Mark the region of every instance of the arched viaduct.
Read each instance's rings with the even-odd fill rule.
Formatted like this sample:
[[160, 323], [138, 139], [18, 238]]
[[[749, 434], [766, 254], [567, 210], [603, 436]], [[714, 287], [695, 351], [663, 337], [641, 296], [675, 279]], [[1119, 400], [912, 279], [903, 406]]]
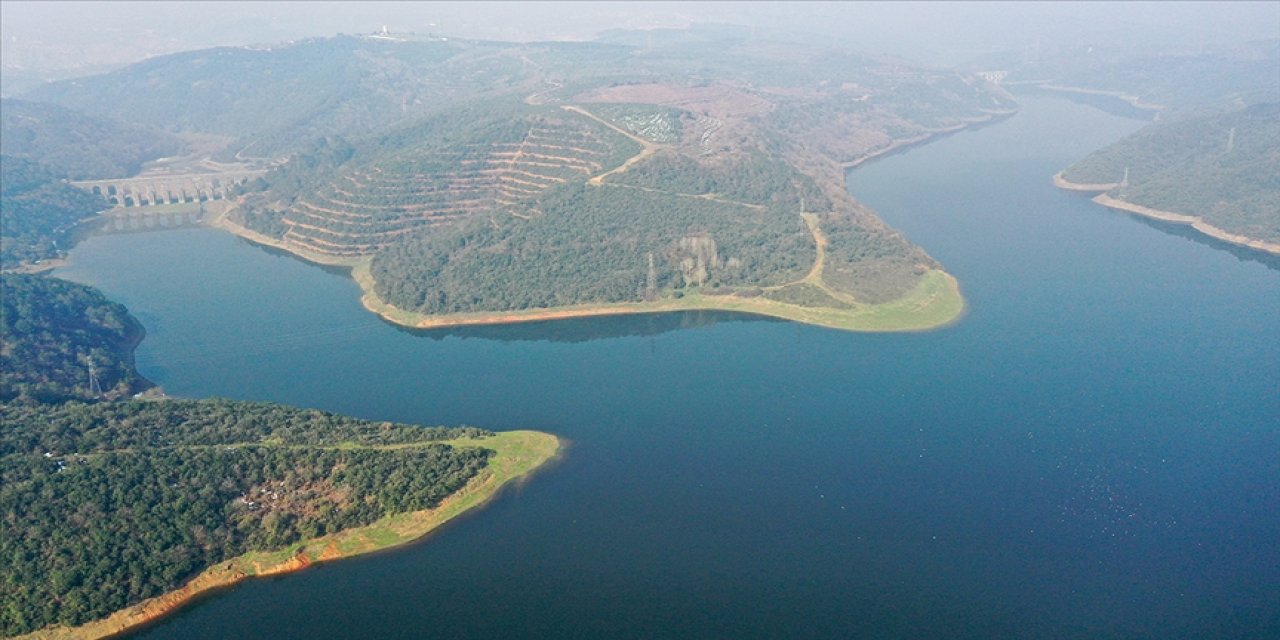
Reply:
[[73, 186], [101, 195], [117, 207], [133, 207], [150, 205], [221, 200], [228, 197], [232, 188], [264, 174], [266, 170], [245, 170], [233, 172], [142, 176], [118, 179], [79, 181], [70, 182]]

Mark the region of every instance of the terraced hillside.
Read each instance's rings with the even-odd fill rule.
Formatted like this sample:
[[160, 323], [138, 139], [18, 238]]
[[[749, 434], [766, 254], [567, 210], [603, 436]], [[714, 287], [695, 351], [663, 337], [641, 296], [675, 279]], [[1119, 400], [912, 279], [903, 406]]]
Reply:
[[373, 254], [403, 235], [418, 229], [452, 225], [477, 216], [494, 215], [528, 219], [541, 214], [537, 199], [551, 188], [588, 179], [617, 165], [640, 147], [615, 131], [578, 114], [558, 109], [540, 109], [521, 117], [475, 127], [463, 140], [441, 145], [426, 141], [370, 163], [356, 165], [336, 173], [330, 182], [300, 195], [270, 223], [257, 223], [257, 230], [277, 236], [287, 244], [326, 256], [360, 256]]
[[[584, 44], [471, 42], [427, 36], [351, 37], [307, 41], [272, 49], [218, 49], [165, 57], [80, 83], [57, 83], [31, 95], [101, 116], [147, 120], [224, 145], [209, 151], [219, 158], [270, 157], [276, 169], [233, 194], [217, 223], [234, 231], [316, 260], [351, 265], [366, 291], [366, 304], [414, 316], [407, 323], [452, 322], [431, 316], [569, 313], [630, 305], [744, 309], [797, 318], [819, 308], [843, 313], [831, 326], [853, 326], [852, 313], [909, 299], [942, 282], [946, 309], [911, 327], [937, 326], [963, 306], [957, 289], [933, 259], [848, 196], [843, 168], [894, 148], [1012, 111], [1010, 97], [976, 76], [902, 66], [820, 47], [755, 41], [744, 31], [693, 28], [647, 35], [643, 48], [625, 38]], [[120, 93], [119, 86], [155, 86], [145, 99]]]
[[[835, 313], [824, 323], [853, 328], [868, 309], [912, 297], [944, 280], [935, 261], [850, 198], [842, 181], [841, 156], [812, 144], [814, 137], [789, 134], [810, 130], [816, 117], [780, 128], [775, 118], [781, 104], [793, 112], [813, 96], [790, 96], [723, 83], [633, 83], [595, 87], [552, 106], [528, 100], [465, 105], [337, 154], [330, 169], [322, 154], [301, 156], [267, 177], [265, 193], [248, 197], [236, 220], [283, 246], [321, 260], [333, 259], [357, 265], [372, 306], [412, 324], [484, 320], [485, 315], [571, 313], [557, 310], [642, 305], [646, 310], [675, 304], [701, 308], [741, 308], [795, 318], [820, 308]], [[963, 304], [953, 284], [924, 304], [956, 313]], [[861, 126], [879, 131], [890, 144], [900, 132], [883, 132], [890, 122], [912, 122], [878, 112]], [[918, 123], [904, 130], [914, 138], [931, 131]], [[953, 316], [929, 311], [932, 326]], [[968, 118], [981, 119], [989, 102], [976, 107]]]

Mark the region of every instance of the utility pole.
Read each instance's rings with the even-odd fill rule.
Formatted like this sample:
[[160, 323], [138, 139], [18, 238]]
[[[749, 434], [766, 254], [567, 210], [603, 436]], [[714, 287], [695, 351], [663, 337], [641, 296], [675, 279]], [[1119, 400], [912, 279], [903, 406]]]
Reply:
[[1234, 140], [1236, 132], [1236, 128], [1232, 127], [1229, 131], [1229, 135], [1225, 153], [1231, 153], [1233, 149], [1234, 145]]

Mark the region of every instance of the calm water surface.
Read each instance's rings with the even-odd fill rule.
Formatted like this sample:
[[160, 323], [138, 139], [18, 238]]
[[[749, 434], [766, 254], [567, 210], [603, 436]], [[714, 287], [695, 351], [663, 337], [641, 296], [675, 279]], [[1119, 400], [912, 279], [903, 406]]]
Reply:
[[130, 307], [150, 332], [138, 351], [140, 371], [175, 395], [270, 400], [378, 419], [550, 430], [573, 442], [563, 463], [492, 505], [411, 548], [239, 586], [143, 631], [145, 638], [553, 637], [1074, 638], [1231, 638], [1280, 636], [1280, 274], [1276, 265], [1106, 210], [1048, 184], [1053, 172], [1143, 124], [1055, 98], [1026, 97], [1021, 115], [874, 163], [850, 175], [850, 189], [959, 276], [971, 308], [957, 326], [925, 334], [862, 335], [722, 314], [677, 314], [423, 333], [398, 330], [364, 311], [350, 280], [208, 229], [100, 237], [83, 243], [60, 275], [94, 284]]

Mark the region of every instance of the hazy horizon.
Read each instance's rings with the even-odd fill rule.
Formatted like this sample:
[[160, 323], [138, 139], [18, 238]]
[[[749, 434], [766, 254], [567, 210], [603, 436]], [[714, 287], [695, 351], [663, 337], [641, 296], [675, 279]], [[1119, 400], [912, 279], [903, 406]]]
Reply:
[[0, 49], [7, 85], [20, 83], [19, 91], [42, 81], [97, 73], [158, 55], [209, 47], [270, 43], [388, 29], [395, 32], [436, 33], [458, 38], [521, 41], [548, 40], [589, 40], [610, 29], [684, 28], [699, 24], [726, 24], [753, 28], [759, 37], [807, 41], [865, 52], [886, 53], [928, 65], [951, 66], [1003, 52], [1086, 44], [1132, 50], [1209, 49], [1280, 37], [1280, 2], [1044, 3], [894, 3], [634, 2], [442, 3], [367, 2], [46, 2], [8, 1], [0, 5]]
[[1280, 0], [1261, 2], [43, 2], [0, 0], [0, 518], [0, 636], [144, 637], [148, 640], [412, 638], [1056, 638], [1280, 638], [1280, 226]]

